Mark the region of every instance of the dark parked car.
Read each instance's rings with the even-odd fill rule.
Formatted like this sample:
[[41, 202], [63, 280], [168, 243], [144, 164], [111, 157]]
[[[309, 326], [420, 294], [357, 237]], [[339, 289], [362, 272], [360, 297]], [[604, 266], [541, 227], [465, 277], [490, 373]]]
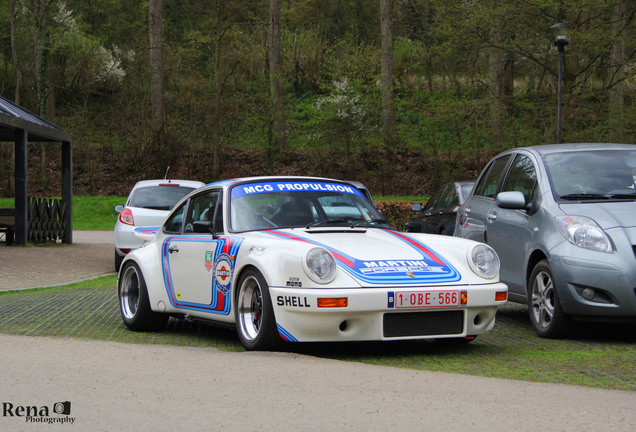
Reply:
[[513, 149], [497, 155], [483, 170], [469, 199], [460, 207], [455, 235], [487, 243], [495, 249], [501, 261], [500, 279], [509, 286], [509, 300], [527, 304], [531, 322], [540, 336], [554, 338], [568, 336], [577, 320], [634, 322], [636, 318], [636, 186], [633, 178], [636, 173], [636, 145], [602, 144], [572, 144], [568, 145], [546, 145]]
[[438, 234], [445, 235], [453, 235], [455, 228], [457, 210], [460, 205], [463, 204], [468, 197], [475, 183], [471, 181], [449, 183], [440, 188], [428, 201], [424, 207], [419, 203], [412, 206], [412, 210], [417, 212], [416, 216], [406, 224], [406, 231]]

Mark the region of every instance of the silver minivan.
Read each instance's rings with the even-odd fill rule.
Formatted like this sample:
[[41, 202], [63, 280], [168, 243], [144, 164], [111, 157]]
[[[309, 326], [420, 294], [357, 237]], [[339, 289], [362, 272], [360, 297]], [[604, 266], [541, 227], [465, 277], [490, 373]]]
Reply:
[[509, 300], [528, 304], [530, 319], [539, 336], [552, 338], [565, 337], [574, 329], [577, 320], [636, 322], [636, 145], [614, 144], [562, 144], [519, 148], [503, 152], [492, 159], [481, 173], [471, 195], [458, 211], [455, 235], [487, 243], [495, 249], [501, 261], [500, 279], [509, 286]]

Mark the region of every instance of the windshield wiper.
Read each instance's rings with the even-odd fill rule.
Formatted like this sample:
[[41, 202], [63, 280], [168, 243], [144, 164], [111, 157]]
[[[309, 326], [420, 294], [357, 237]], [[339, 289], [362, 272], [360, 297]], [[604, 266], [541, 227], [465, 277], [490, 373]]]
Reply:
[[313, 222], [307, 224], [305, 228], [307, 229], [318, 226], [323, 225], [328, 225], [342, 223], [350, 223], [354, 221], [354, 219], [350, 218], [332, 218], [334, 219], [330, 219]]
[[143, 206], [142, 208], [157, 210], [169, 210], [173, 207], [169, 206], [155, 206], [149, 205], [151, 206]]
[[625, 193], [612, 194], [608, 195], [608, 198], [613, 199], [636, 199], [636, 192], [632, 193], [625, 194]]
[[389, 224], [389, 221], [383, 218], [379, 218], [381, 219], [374, 219], [367, 221], [362, 220], [355, 223], [350, 226], [353, 228], [358, 227], [364, 225], [374, 225]]
[[591, 194], [579, 193], [577, 194], [570, 194], [564, 195], [560, 197], [561, 199], [570, 200], [605, 200], [609, 199], [606, 195], [596, 194]]

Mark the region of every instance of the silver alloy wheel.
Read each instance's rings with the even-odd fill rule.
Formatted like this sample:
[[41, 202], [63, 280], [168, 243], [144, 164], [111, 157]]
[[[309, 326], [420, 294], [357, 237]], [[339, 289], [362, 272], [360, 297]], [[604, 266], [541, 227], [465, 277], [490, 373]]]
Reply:
[[241, 332], [245, 339], [249, 341], [254, 341], [258, 336], [261, 330], [263, 307], [263, 295], [261, 287], [256, 277], [250, 275], [244, 279], [240, 287], [238, 302], [238, 323]]
[[540, 271], [536, 276], [533, 282], [532, 289], [532, 311], [535, 322], [539, 328], [546, 329], [550, 326], [553, 320], [555, 311], [555, 300], [554, 285], [551, 276], [545, 271]]
[[140, 296], [140, 278], [137, 270], [135, 266], [131, 265], [126, 268], [122, 278], [120, 289], [120, 300], [122, 313], [126, 319], [131, 320], [135, 317], [139, 306]]

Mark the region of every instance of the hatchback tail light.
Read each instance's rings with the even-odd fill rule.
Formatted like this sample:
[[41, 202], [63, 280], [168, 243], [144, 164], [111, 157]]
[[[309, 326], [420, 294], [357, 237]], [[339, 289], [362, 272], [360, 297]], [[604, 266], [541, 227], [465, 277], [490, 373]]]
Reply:
[[119, 213], [119, 221], [123, 224], [134, 226], [134, 223], [133, 214], [131, 210], [127, 208], [126, 208]]

